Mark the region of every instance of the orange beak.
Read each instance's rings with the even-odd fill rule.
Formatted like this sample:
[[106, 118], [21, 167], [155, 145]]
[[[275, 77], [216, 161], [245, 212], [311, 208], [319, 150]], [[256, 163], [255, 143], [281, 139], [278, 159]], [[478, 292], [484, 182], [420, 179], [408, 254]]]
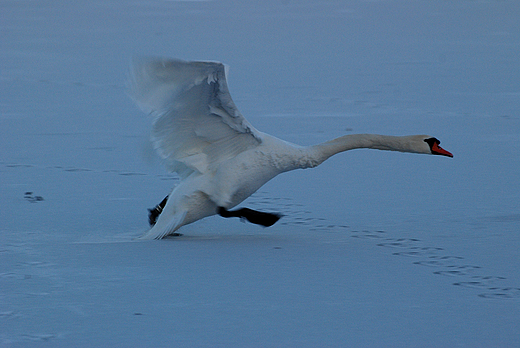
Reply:
[[451, 157], [453, 157], [453, 154], [447, 151], [442, 148], [436, 143], [434, 143], [431, 150], [433, 154], [441, 155]]

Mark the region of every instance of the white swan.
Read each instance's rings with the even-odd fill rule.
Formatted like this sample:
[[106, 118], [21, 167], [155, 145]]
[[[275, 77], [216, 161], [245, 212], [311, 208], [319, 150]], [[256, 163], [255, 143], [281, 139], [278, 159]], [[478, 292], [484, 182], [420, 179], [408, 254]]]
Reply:
[[352, 149], [363, 148], [440, 155], [453, 157], [451, 153], [440, 148], [438, 139], [426, 135], [392, 136], [365, 134], [346, 135], [315, 146], [300, 146], [292, 144], [256, 130], [240, 113], [231, 98], [226, 81], [226, 66], [217, 62], [188, 62], [170, 59], [150, 58], [134, 61], [131, 68], [130, 85], [132, 96], [142, 109], [153, 116], [152, 140], [157, 151], [173, 172], [177, 172], [181, 180], [168, 197], [151, 212], [151, 224], [156, 223], [141, 239], [160, 239], [173, 233], [181, 227], [205, 217], [217, 214], [226, 217], [240, 217], [265, 226], [270, 226], [279, 219], [280, 215], [258, 212], [245, 208], [234, 211], [229, 211], [278, 174], [295, 169], [316, 167], [334, 154]]

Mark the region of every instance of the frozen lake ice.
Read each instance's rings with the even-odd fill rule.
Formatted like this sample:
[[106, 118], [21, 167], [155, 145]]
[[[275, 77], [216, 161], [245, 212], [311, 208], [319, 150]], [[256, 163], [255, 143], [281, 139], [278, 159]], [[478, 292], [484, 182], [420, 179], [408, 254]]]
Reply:
[[[516, 347], [520, 345], [520, 184], [520, 62], [520, 4], [515, 1], [394, 1], [175, 1], [3, 2], [0, 47], [0, 344], [9, 347], [131, 346], [176, 347], [440, 347]], [[136, 55], [157, 55], [192, 60], [218, 60], [230, 65], [229, 85], [234, 102], [257, 129], [295, 143], [309, 145], [349, 133], [428, 134], [438, 137], [454, 159], [357, 149], [334, 157], [316, 169], [286, 173], [268, 183], [242, 205], [286, 214], [279, 223], [267, 229], [215, 216], [181, 228], [182, 237], [140, 243], [133, 239], [147, 230], [147, 209], [158, 203], [177, 181], [152, 154], [148, 141], [150, 122], [126, 94], [125, 81], [130, 59]]]

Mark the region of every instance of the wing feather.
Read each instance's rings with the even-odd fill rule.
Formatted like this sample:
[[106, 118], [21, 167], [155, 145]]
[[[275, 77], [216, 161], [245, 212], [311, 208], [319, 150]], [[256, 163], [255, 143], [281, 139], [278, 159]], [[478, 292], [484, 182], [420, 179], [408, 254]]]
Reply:
[[195, 171], [202, 173], [213, 171], [218, 164], [260, 144], [261, 140], [258, 132], [241, 114], [234, 103], [228, 89], [226, 77], [226, 67], [220, 62], [189, 62], [178, 60], [155, 58], [147, 58], [134, 61], [131, 68], [130, 87], [132, 96], [141, 109], [153, 116], [152, 141], [157, 152], [167, 163], [170, 170], [177, 172], [183, 179]]

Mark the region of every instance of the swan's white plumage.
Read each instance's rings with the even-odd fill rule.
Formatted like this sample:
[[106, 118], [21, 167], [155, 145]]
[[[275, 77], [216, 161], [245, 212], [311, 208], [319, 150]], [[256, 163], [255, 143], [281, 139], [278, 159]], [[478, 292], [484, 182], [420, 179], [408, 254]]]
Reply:
[[[217, 62], [188, 62], [170, 59], [151, 58], [134, 61], [131, 69], [130, 80], [131, 93], [138, 105], [146, 112], [153, 116], [152, 141], [159, 154], [166, 162], [171, 170], [179, 174], [181, 181], [172, 191], [161, 214], [152, 229], [141, 238], [148, 239], [161, 239], [182, 226], [217, 213], [218, 206], [229, 209], [237, 205], [278, 174], [295, 169], [315, 167], [336, 153], [358, 148], [365, 148], [416, 153], [452, 155], [438, 146], [438, 140], [425, 135], [405, 136], [400, 137], [368, 134], [346, 135], [321, 144], [305, 147], [292, 144], [256, 130], [240, 113], [231, 98], [226, 81], [226, 66]], [[435, 141], [435, 153], [426, 141]]]
[[171, 170], [177, 172], [183, 179], [195, 171], [202, 173], [215, 171], [215, 165], [261, 143], [258, 133], [240, 113], [232, 100], [228, 90], [226, 78], [226, 69], [223, 64], [215, 62], [186, 62], [175, 59], [136, 59], [131, 70], [131, 93], [140, 107], [154, 117], [152, 132], [152, 140], [156, 149], [161, 157], [166, 160]]

